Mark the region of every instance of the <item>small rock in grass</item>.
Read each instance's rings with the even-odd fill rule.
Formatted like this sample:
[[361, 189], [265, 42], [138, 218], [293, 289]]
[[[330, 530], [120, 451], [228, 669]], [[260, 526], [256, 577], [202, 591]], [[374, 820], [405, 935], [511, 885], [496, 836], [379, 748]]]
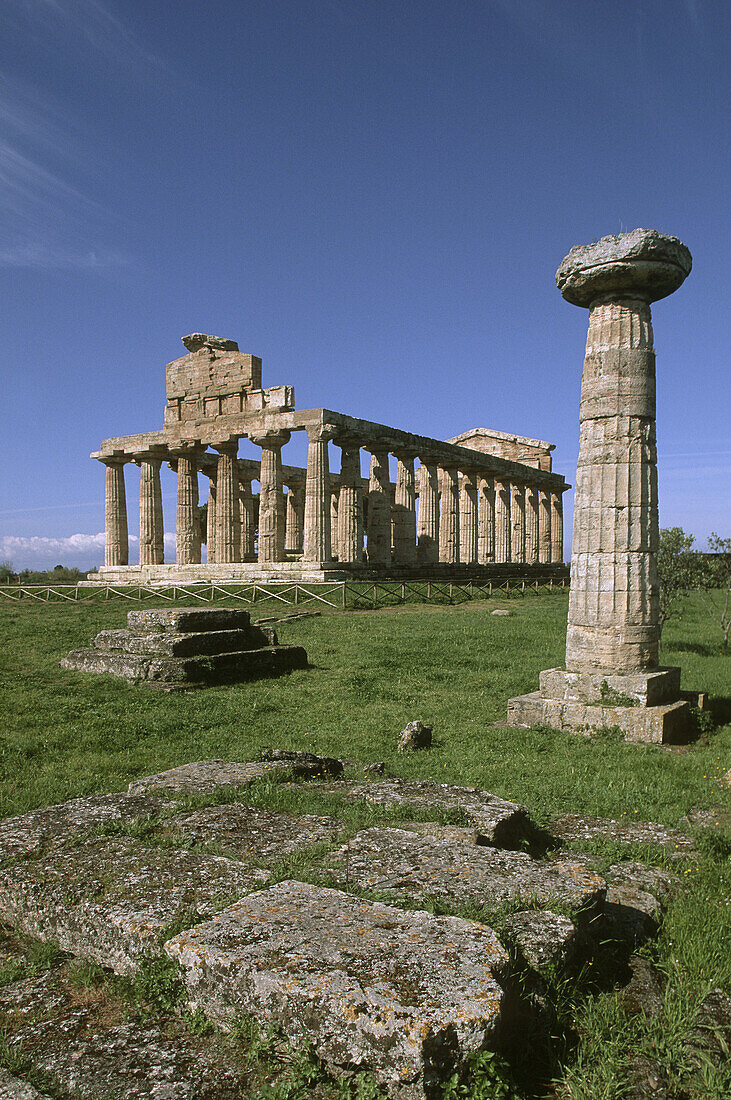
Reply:
[[397, 751], [401, 753], [417, 751], [421, 749], [427, 749], [431, 747], [432, 741], [432, 727], [424, 725], [421, 721], [412, 721], [405, 727], [400, 736], [397, 746]]
[[509, 616], [511, 613], [508, 609], [495, 609], [490, 613], [494, 616]]
[[634, 955], [627, 961], [631, 975], [628, 982], [618, 993], [619, 1004], [630, 1014], [654, 1017], [660, 1013], [662, 1006], [665, 981], [659, 970], [647, 959], [641, 956]]

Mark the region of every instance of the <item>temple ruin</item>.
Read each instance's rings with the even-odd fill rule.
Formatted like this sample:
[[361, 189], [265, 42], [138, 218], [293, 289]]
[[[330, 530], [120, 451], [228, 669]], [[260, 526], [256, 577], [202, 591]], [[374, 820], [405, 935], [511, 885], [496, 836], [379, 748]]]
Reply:
[[[167, 401], [162, 430], [108, 439], [91, 455], [106, 466], [105, 565], [89, 579], [109, 583], [159, 584], [204, 581], [336, 580], [356, 576], [464, 576], [496, 571], [548, 577], [563, 569], [563, 493], [571, 486], [551, 469], [553, 444], [478, 427], [446, 442], [324, 409], [295, 410], [292, 386], [262, 388], [262, 359], [239, 351], [237, 342], [199, 333], [182, 338], [188, 354], [166, 365]], [[160, 474], [165, 462], [177, 473], [176, 562], [166, 565]], [[139, 564], [130, 564], [124, 466], [131, 464], [140, 468], [140, 519]], [[281, 453], [294, 432], [308, 433], [307, 468], [286, 465]], [[201, 561], [198, 473], [209, 478], [205, 564]], [[262, 450], [260, 461], [238, 457], [239, 441], [246, 438]], [[341, 449], [339, 473], [330, 473], [329, 442]], [[361, 476], [361, 449], [370, 453], [370, 477]], [[258, 531], [251, 482], [260, 483]], [[389, 455], [397, 459], [396, 481], [391, 483]]]

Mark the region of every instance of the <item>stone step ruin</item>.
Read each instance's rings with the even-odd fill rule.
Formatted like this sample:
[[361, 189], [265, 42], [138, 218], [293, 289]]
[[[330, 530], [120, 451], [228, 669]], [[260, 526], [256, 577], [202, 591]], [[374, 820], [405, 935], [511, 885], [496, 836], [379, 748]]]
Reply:
[[94, 640], [93, 647], [72, 651], [60, 663], [63, 668], [96, 673], [106, 673], [131, 681], [170, 690], [219, 682], [235, 682], [307, 667], [307, 654], [303, 647], [279, 644], [273, 627], [251, 625], [249, 612], [241, 610], [164, 610], [130, 611], [127, 617], [128, 629], [101, 631]]
[[[0, 822], [0, 920], [8, 927], [0, 946], [18, 932], [129, 977], [155, 959], [175, 962], [189, 1008], [229, 1032], [243, 1013], [279, 1030], [295, 1048], [308, 1044], [335, 1076], [366, 1070], [394, 1099], [413, 1100], [438, 1094], [439, 1086], [480, 1050], [501, 1050], [527, 972], [537, 981], [546, 965], [566, 972], [585, 957], [590, 944], [612, 936], [631, 945], [657, 930], [666, 900], [679, 879], [640, 864], [620, 863], [600, 876], [587, 852], [527, 853], [538, 833], [525, 807], [472, 788], [396, 779], [359, 782], [344, 778], [342, 762], [308, 754], [274, 753], [272, 760], [253, 762], [203, 761], [133, 781], [127, 793], [80, 798]], [[217, 1063], [213, 1051], [187, 1034], [175, 1040], [152, 1024], [96, 1017], [94, 1004], [79, 1005], [59, 966], [47, 974], [20, 979], [0, 993], [0, 1015], [10, 1051], [29, 1057], [72, 1097], [173, 1096], [201, 1100], [247, 1094], [233, 1064]], [[325, 814], [291, 814], [246, 804], [248, 786], [263, 778], [290, 782], [300, 775], [346, 805], [363, 802], [405, 815], [347, 836], [343, 819]], [[508, 909], [497, 926], [426, 911], [434, 899], [458, 907], [468, 904]], [[309, 855], [308, 882], [282, 876], [282, 860]], [[0, 1079], [0, 1096], [23, 1097], [24, 1082]], [[186, 795], [211, 802], [191, 811]], [[442, 820], [408, 820], [431, 813]], [[144, 823], [144, 841], [133, 834]]]

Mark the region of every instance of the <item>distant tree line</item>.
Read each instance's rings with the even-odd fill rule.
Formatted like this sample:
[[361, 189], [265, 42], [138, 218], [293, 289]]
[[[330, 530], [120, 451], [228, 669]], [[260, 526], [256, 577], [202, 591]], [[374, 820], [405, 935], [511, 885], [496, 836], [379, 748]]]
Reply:
[[37, 570], [25, 569], [19, 572], [14, 571], [12, 562], [3, 560], [0, 564], [0, 584], [75, 584], [79, 581], [85, 579], [88, 572], [97, 572], [96, 568], [82, 571], [77, 568], [71, 568], [60, 565], [56, 565], [52, 570]]

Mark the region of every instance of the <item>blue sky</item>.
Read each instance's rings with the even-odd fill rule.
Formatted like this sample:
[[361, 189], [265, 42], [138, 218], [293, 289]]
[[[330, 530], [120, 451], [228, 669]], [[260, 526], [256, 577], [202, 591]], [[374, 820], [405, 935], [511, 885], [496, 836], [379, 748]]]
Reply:
[[[578, 396], [588, 313], [564, 303], [554, 285], [554, 271], [570, 246], [641, 225], [678, 235], [694, 254], [694, 270], [679, 293], [653, 307], [657, 352], [661, 526], [682, 525], [703, 545], [710, 530], [729, 535], [730, 403], [727, 354], [728, 110], [729, 5], [719, 0], [616, 0], [611, 4], [556, 0], [157, 0], [7, 0], [0, 9], [0, 295], [3, 304], [0, 556], [17, 567], [99, 563], [103, 544], [103, 468], [87, 457], [103, 438], [162, 426], [165, 363], [183, 353], [180, 336], [195, 330], [229, 337], [264, 360], [264, 385], [294, 384], [298, 408], [324, 406], [443, 439], [480, 425], [554, 441], [555, 467], [573, 483], [578, 443]], [[167, 531], [174, 531], [174, 477], [168, 470], [163, 490]], [[130, 531], [136, 528], [137, 475], [128, 468]], [[292, 442], [284, 461], [305, 461], [301, 441]]]

